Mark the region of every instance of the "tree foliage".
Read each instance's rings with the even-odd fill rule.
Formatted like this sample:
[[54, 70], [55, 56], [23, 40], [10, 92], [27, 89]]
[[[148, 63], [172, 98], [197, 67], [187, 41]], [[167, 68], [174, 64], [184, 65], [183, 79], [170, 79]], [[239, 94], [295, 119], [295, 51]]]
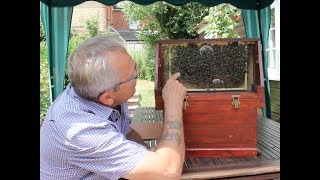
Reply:
[[147, 44], [146, 49], [146, 59], [148, 67], [142, 67], [147, 68], [152, 75], [152, 80], [155, 73], [154, 69], [155, 59], [155, 42], [159, 40], [182, 39], [192, 39], [199, 38], [195, 28], [196, 25], [203, 21], [208, 21], [208, 26], [206, 32], [207, 34], [211, 34], [215, 38], [239, 37], [234, 30], [238, 19], [241, 13], [241, 10], [229, 4], [222, 4], [212, 7], [208, 7], [196, 2], [189, 3], [182, 6], [175, 6], [165, 2], [161, 1], [156, 2], [150, 5], [145, 6], [136, 4], [130, 1], [126, 1], [122, 4], [125, 17], [128, 21], [140, 21], [140, 28], [141, 32], [138, 38]]
[[125, 16], [128, 21], [140, 21], [140, 28], [141, 32], [138, 38], [146, 43], [145, 50], [146, 55], [145, 58], [145, 66], [141, 68], [145, 69], [145, 77], [149, 80], [154, 80], [155, 76], [155, 62], [156, 56], [155, 42], [159, 40], [180, 39], [188, 39], [197, 38], [197, 34], [194, 28], [197, 24], [201, 22], [206, 15], [208, 15], [209, 8], [202, 5], [198, 3], [189, 3], [185, 5], [181, 6], [175, 6], [168, 3], [159, 1], [147, 6], [139, 5], [129, 1], [125, 1], [123, 4], [123, 9]]
[[199, 3], [194, 2], [181, 6], [175, 6], [168, 3], [159, 1], [150, 5], [145, 6], [139, 5], [129, 1], [125, 2], [123, 8], [125, 16], [128, 21], [140, 21], [141, 25], [140, 28], [141, 32], [140, 39], [152, 44], [157, 40], [174, 39], [187, 39], [196, 38], [197, 36], [196, 30], [194, 28], [197, 24], [201, 22], [207, 14], [208, 16], [209, 8], [204, 6]]
[[43, 119], [45, 116], [47, 110], [50, 105], [50, 89], [49, 84], [50, 86], [49, 79], [49, 70], [47, 52], [47, 45], [45, 41], [41, 41], [43, 42], [40, 42], [40, 98], [40, 122], [44, 120]]
[[209, 15], [204, 18], [204, 19], [208, 24], [208, 26], [205, 31], [207, 35], [213, 35], [213, 38], [238, 38], [239, 36], [235, 31], [235, 27], [238, 21], [241, 14], [241, 10], [229, 4], [223, 3], [225, 4], [220, 4], [216, 6], [210, 8]]
[[46, 40], [44, 27], [42, 21], [41, 20], [41, 16], [40, 18], [40, 42], [45, 41]]

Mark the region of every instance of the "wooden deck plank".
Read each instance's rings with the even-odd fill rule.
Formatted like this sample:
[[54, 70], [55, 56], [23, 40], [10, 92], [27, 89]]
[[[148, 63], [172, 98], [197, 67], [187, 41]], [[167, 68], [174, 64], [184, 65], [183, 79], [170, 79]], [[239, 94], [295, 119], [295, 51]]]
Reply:
[[205, 164], [210, 165], [208, 166], [213, 166], [214, 164], [211, 158], [207, 157], [203, 157], [205, 158], [202, 158], [202, 160], [204, 163]]
[[244, 157], [247, 161], [251, 163], [251, 162], [255, 162], [256, 160], [251, 157]]
[[256, 161], [261, 160], [256, 156], [252, 156], [252, 158]]
[[246, 165], [242, 165], [235, 168], [235, 166], [231, 166], [221, 167], [222, 166], [215, 168], [213, 166], [205, 167], [199, 167], [196, 169], [191, 169], [190, 167], [189, 171], [184, 171], [182, 175], [181, 179], [195, 179], [204, 178], [202, 179], [211, 178], [221, 178], [232, 177], [229, 175], [236, 176], [247, 176], [261, 174], [277, 172], [280, 172], [280, 160], [275, 160], [269, 161], [265, 160], [267, 161], [257, 161], [257, 162]]
[[278, 142], [274, 139], [269, 139], [265, 136], [261, 135], [258, 135], [258, 137], [257, 142], [259, 146], [259, 141], [261, 141], [265, 143], [266, 145], [270, 145], [268, 146], [272, 148], [276, 148], [280, 149], [280, 144], [279, 140]]
[[192, 167], [199, 167], [199, 160], [198, 162], [197, 158], [191, 157], [189, 158], [192, 163]]
[[259, 131], [258, 134], [258, 139], [260, 139], [266, 143], [270, 144], [271, 147], [278, 147], [276, 148], [280, 149], [280, 142], [274, 139], [272, 139], [268, 136], [264, 136], [266, 135], [260, 133]]
[[266, 118], [268, 119], [264, 118], [266, 117], [260, 116], [256, 119], [259, 121], [264, 122], [270, 125], [271, 127], [280, 128], [280, 123], [277, 121], [271, 120], [273, 119], [270, 119]]
[[267, 119], [263, 117], [259, 117], [258, 120], [259, 121], [266, 122], [272, 126], [279, 128], [280, 128], [280, 123], [277, 122], [270, 119]]
[[264, 148], [264, 147], [262, 143], [266, 144], [267, 145], [271, 148], [275, 150], [279, 153], [280, 153], [280, 146], [279, 144], [279, 148], [273, 144], [270, 145], [268, 144], [269, 142], [260, 137], [260, 139], [259, 137], [257, 144], [258, 142], [258, 147], [262, 149]]
[[272, 129], [264, 124], [263, 123], [259, 123], [258, 125], [258, 129], [256, 130], [266, 133], [270, 133], [274, 135], [272, 136], [279, 137], [280, 137], [280, 131], [279, 131]]
[[212, 158], [212, 160], [216, 166], [222, 165], [222, 162], [217, 158]]
[[189, 159], [191, 158], [186, 158], [185, 161], [186, 166], [183, 167], [186, 168], [192, 167], [195, 165], [193, 165], [191, 160]]
[[258, 140], [259, 138], [262, 142], [263, 141], [271, 147], [275, 147], [279, 149], [280, 149], [280, 140], [276, 139], [274, 139], [270, 138], [270, 136], [263, 134], [262, 135], [259, 131], [258, 134]]
[[266, 132], [271, 133], [276, 135], [280, 135], [280, 129], [278, 128], [272, 127], [267, 124], [264, 122], [258, 121], [259, 128], [266, 130]]
[[232, 160], [237, 164], [242, 164], [241, 160], [237, 157], [231, 157]]
[[[270, 154], [269, 156], [269, 152], [268, 154], [264, 148], [260, 148], [260, 152], [262, 156], [263, 155], [267, 160], [271, 160], [274, 159]], [[261, 146], [260, 145], [260, 147], [261, 147]]]
[[264, 144], [263, 142], [259, 141], [260, 145], [262, 146], [264, 151], [270, 155], [273, 159], [276, 159], [280, 157], [280, 153], [275, 151], [275, 150]]
[[280, 144], [273, 143], [273, 141], [268, 141], [270, 140], [263, 138], [265, 137], [259, 137], [258, 140], [258, 144], [260, 143], [262, 145], [268, 146], [267, 147], [272, 149], [276, 151], [278, 152], [276, 153], [280, 153]]
[[271, 133], [272, 134], [276, 137], [280, 137], [280, 131], [277, 131], [268, 127], [268, 126], [263, 125], [265, 124], [261, 124], [257, 127], [260, 129], [264, 131], [265, 132]]
[[234, 160], [230, 157], [226, 157], [225, 160], [230, 164], [236, 164]]
[[[268, 154], [275, 159], [279, 159], [280, 157], [280, 152], [275, 152], [271, 151], [266, 148], [261, 148], [261, 152], [262, 151]], [[258, 145], [261, 146], [263, 145]]]
[[263, 127], [259, 126], [257, 128], [257, 133], [260, 133], [266, 135], [270, 138], [275, 139], [278, 141], [280, 141], [280, 134], [275, 134], [266, 130], [269, 130]]
[[258, 149], [257, 157], [262, 160], [268, 160], [264, 155], [262, 152], [262, 151], [258, 145], [257, 149]]
[[224, 159], [226, 158], [221, 158], [223, 157], [219, 158], [217, 159], [219, 159], [221, 163], [225, 165], [226, 164], [230, 164]]
[[272, 130], [278, 132], [276, 133], [280, 133], [280, 128], [272, 125], [269, 121], [270, 121], [272, 120], [265, 121], [267, 120], [258, 120], [257, 122], [261, 124], [261, 125], [266, 127]]
[[[240, 177], [235, 177], [231, 179], [233, 180], [280, 180], [280, 173], [265, 173], [267, 174], [252, 175], [248, 175]], [[230, 178], [220, 178], [217, 180], [230, 180]]]
[[249, 162], [243, 157], [237, 157], [243, 164], [247, 164]]

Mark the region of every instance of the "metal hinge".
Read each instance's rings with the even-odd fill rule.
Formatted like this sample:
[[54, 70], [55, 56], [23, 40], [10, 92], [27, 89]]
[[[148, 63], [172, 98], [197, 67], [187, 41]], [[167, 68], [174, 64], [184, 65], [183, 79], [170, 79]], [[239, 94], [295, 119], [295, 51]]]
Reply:
[[239, 108], [240, 102], [240, 95], [232, 95], [232, 104], [234, 107], [235, 108]]
[[183, 106], [183, 110], [186, 110], [188, 103], [187, 98], [188, 100], [188, 96], [185, 96], [184, 99]]

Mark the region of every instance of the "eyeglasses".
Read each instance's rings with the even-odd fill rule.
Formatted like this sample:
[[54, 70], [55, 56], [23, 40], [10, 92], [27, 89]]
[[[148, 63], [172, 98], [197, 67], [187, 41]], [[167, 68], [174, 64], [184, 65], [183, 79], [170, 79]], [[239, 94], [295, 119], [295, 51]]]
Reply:
[[[119, 83], [112, 87], [115, 88], [120, 86], [120, 85], [130, 81], [133, 80], [137, 79], [139, 75], [140, 71], [139, 72], [137, 66], [135, 63], [134, 69], [135, 67], [134, 72], [134, 76], [125, 81]], [[100, 93], [98, 97], [104, 93], [107, 91], [102, 91], [104, 92]], [[112, 89], [111, 87], [110, 89]]]
[[114, 86], [116, 87], [120, 85], [130, 81], [138, 78], [139, 74], [139, 72], [137, 68], [137, 65], [135, 64], [134, 74], [135, 74], [133, 77], [128, 79], [128, 80], [121, 82]]

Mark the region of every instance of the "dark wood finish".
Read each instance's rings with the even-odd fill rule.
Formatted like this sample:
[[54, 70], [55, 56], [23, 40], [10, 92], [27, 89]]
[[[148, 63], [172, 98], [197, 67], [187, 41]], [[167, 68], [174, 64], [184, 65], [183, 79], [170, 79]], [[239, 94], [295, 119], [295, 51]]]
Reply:
[[254, 62], [257, 62], [252, 64], [254, 64], [254, 70], [255, 82], [256, 85], [264, 87], [264, 77], [263, 70], [262, 53], [262, 47], [260, 41], [261, 40], [257, 40], [256, 46], [258, 47], [254, 50], [257, 52], [255, 52], [257, 56], [254, 57]]
[[161, 90], [164, 86], [164, 82], [165, 84], [163, 77], [163, 71], [164, 73], [163, 64], [163, 59], [161, 58], [160, 57], [162, 53], [162, 49], [160, 44], [158, 42], [156, 45], [156, 63], [155, 63], [157, 68], [155, 68], [155, 73], [157, 78], [155, 80], [155, 86], [157, 87], [161, 87]]
[[[256, 38], [237, 38], [233, 39], [201, 39], [157, 41], [155, 93], [155, 110], [163, 110], [164, 106], [162, 96], [162, 89], [165, 83], [164, 66], [168, 64], [163, 57], [162, 46], [171, 46], [182, 45], [188, 43], [216, 43], [221, 42], [225, 43], [234, 42], [245, 43], [249, 42], [254, 44], [253, 57], [248, 58], [254, 62], [248, 62], [248, 71], [247, 75], [250, 83], [252, 82], [251, 87], [245, 90], [230, 90], [218, 91], [210, 90], [209, 92], [205, 91], [187, 91], [187, 106], [183, 113], [186, 148], [186, 153], [187, 157], [228, 157], [253, 156], [257, 156], [257, 113], [256, 115], [257, 108], [264, 108], [264, 81], [261, 56], [261, 47], [260, 40]], [[240, 100], [240, 104], [239, 108], [235, 108], [232, 104], [232, 95], [239, 95]]]
[[[226, 157], [186, 157], [185, 160], [181, 179], [230, 179], [234, 180], [249, 179], [280, 179], [280, 124], [270, 119], [262, 117], [261, 111], [258, 111], [257, 116], [257, 148], [258, 152], [256, 156]], [[162, 131], [163, 111], [161, 110], [157, 110], [153, 107], [140, 107], [137, 108], [133, 118], [132, 125], [139, 123], [145, 123], [144, 129], [140, 128], [138, 132], [145, 131], [149, 132], [141, 134], [150, 134], [144, 137], [149, 145], [155, 147], [157, 143], [157, 139], [151, 140], [155, 137], [159, 137]], [[149, 131], [156, 126], [157, 130]]]

